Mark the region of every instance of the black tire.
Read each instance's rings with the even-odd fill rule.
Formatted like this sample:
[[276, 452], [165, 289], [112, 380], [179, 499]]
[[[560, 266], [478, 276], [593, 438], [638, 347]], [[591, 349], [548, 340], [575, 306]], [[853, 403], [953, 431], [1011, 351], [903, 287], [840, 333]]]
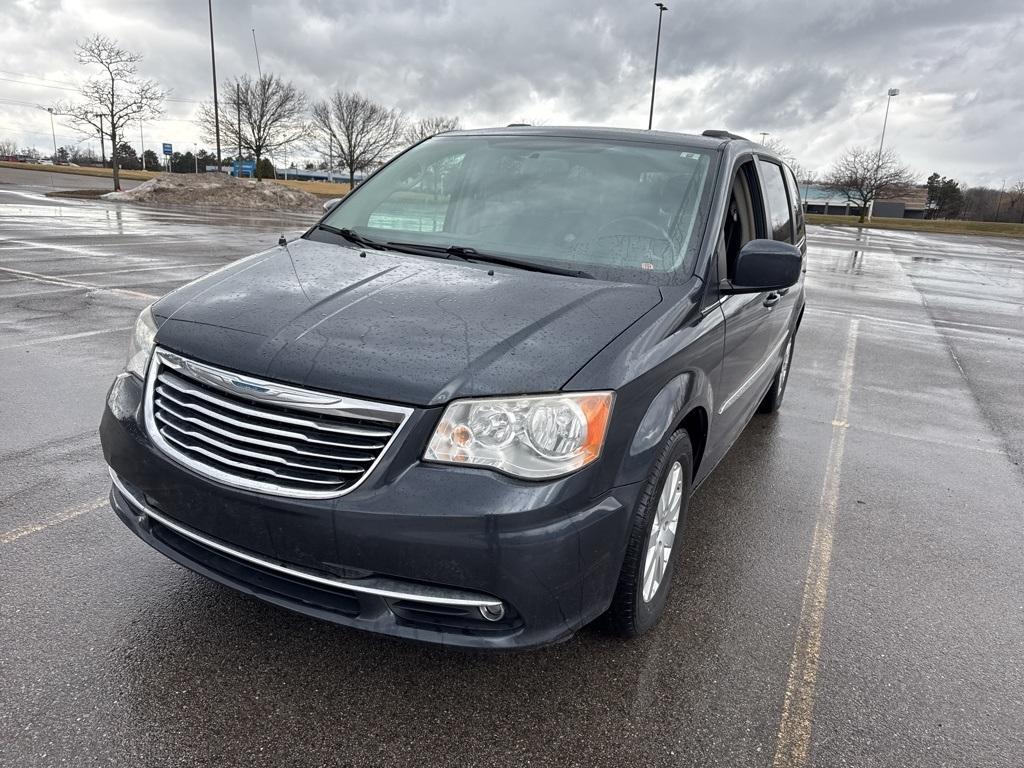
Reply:
[[785, 353], [770, 387], [758, 407], [757, 412], [763, 414], [771, 414], [776, 412], [780, 409], [785, 393], [788, 382], [795, 343], [795, 333], [791, 332], [787, 340]]
[[[649, 630], [662, 615], [682, 544], [693, 473], [693, 458], [691, 441], [687, 431], [680, 429], [667, 440], [654, 464], [636, 505], [625, 556], [616, 591], [607, 615], [611, 629], [622, 637], [635, 637]], [[643, 580], [648, 540], [656, 517], [659, 497], [676, 461], [682, 466], [682, 501], [674, 538], [665, 570], [659, 585], [649, 600], [643, 598]]]

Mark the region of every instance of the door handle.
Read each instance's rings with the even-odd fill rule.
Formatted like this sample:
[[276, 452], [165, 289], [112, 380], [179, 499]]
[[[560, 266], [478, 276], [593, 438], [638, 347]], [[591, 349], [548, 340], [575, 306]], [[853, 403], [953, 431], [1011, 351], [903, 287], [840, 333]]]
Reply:
[[771, 307], [778, 303], [782, 297], [781, 293], [773, 291], [767, 295], [763, 301], [763, 306], [767, 307]]

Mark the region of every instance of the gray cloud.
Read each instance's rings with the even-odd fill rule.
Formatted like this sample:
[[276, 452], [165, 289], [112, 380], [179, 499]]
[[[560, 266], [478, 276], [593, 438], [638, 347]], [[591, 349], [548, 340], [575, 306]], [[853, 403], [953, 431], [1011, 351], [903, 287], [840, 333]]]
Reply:
[[[887, 87], [902, 88], [891, 113], [887, 139], [922, 176], [934, 169], [976, 183], [1024, 176], [1024, 92], [1024, 9], [1018, 0], [958, 1], [865, 0], [846, 8], [834, 3], [784, 2], [688, 3], [673, 2], [664, 20], [656, 125], [669, 131], [724, 127], [753, 135], [766, 130], [789, 145], [807, 166], [823, 168], [846, 143], [877, 143]], [[379, 0], [363, 4], [308, 0], [215, 2], [219, 74], [227, 76], [256, 70], [250, 28], [256, 28], [263, 68], [290, 78], [316, 98], [335, 88], [357, 89], [415, 114], [458, 113], [467, 126], [503, 124], [526, 116], [549, 123], [646, 125], [656, 14], [651, 2], [550, 3], [537, 0], [445, 2]], [[34, 86], [0, 80], [0, 134], [45, 147], [48, 117], [31, 106], [67, 94], [46, 85], [80, 79], [71, 52], [75, 38], [102, 30], [146, 54], [143, 71], [174, 90], [166, 121], [146, 128], [153, 141], [172, 140], [188, 146], [197, 136], [190, 119], [196, 101], [209, 99], [210, 81], [205, 5], [152, 0], [132, 3], [130, 16], [116, 0], [39, 1], [0, 7], [0, 25], [11, 31], [0, 54], [0, 76], [25, 81], [25, 74], [49, 79]]]

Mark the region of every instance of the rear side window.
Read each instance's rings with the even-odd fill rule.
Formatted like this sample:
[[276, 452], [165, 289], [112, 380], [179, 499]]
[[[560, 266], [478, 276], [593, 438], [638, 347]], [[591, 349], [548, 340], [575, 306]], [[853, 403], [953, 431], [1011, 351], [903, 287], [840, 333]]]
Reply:
[[792, 229], [792, 209], [788, 195], [782, 167], [774, 163], [761, 160], [759, 163], [765, 191], [771, 237], [776, 240], [793, 242]]
[[785, 169], [785, 175], [791, 198], [795, 225], [796, 237], [797, 243], [805, 237], [805, 223], [803, 209], [800, 194], [799, 185], [792, 170], [787, 166]]

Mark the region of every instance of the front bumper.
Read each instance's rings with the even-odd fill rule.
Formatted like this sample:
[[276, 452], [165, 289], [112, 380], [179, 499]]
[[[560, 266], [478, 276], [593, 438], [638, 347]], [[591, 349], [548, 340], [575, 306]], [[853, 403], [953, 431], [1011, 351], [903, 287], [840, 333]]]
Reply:
[[291, 499], [243, 491], [202, 478], [169, 459], [149, 442], [141, 417], [142, 384], [132, 376], [120, 376], [112, 386], [101, 428], [101, 441], [114, 481], [110, 500], [115, 511], [138, 536], [170, 558], [203, 575], [268, 602], [332, 622], [401, 637], [467, 647], [492, 648], [530, 647], [561, 641], [605, 611], [612, 598], [624, 554], [629, 520], [639, 485], [622, 486], [602, 494], [592, 494], [586, 471], [549, 483], [526, 483], [485, 471], [421, 464], [417, 449], [439, 415], [425, 410], [404, 439], [410, 446], [397, 445], [360, 489], [341, 498], [320, 500]]

